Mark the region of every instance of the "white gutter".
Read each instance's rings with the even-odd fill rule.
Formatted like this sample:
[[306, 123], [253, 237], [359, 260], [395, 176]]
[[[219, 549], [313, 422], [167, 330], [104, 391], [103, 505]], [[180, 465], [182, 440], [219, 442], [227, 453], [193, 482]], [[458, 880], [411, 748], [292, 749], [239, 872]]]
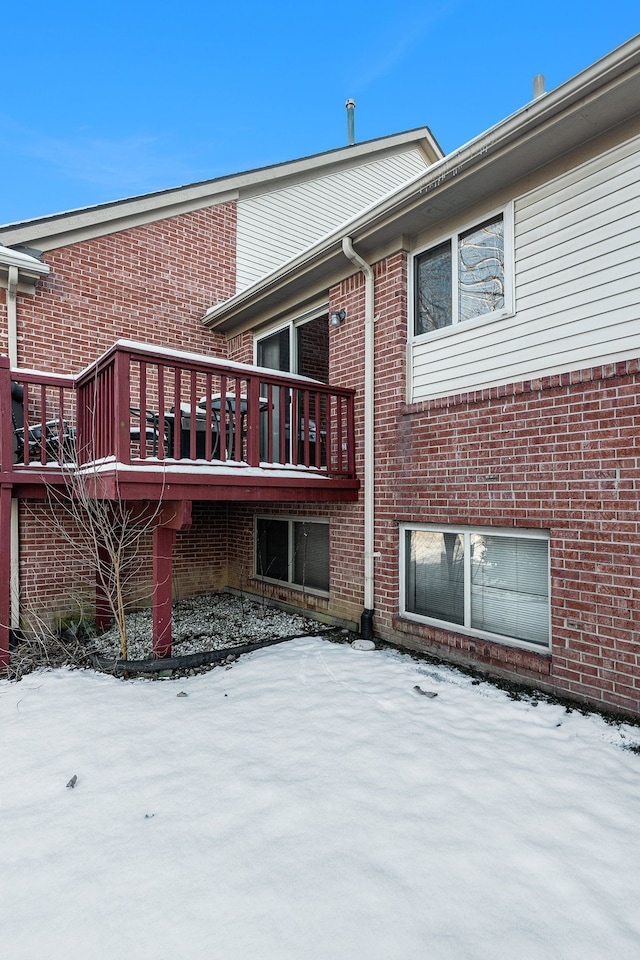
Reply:
[[363, 639], [371, 640], [373, 635], [373, 623], [375, 587], [374, 574], [374, 534], [375, 512], [374, 489], [374, 306], [375, 285], [373, 269], [355, 251], [350, 237], [342, 237], [342, 248], [345, 256], [355, 264], [365, 275], [365, 302], [364, 335], [365, 342], [364, 373], [364, 471], [363, 484], [364, 506], [364, 607], [361, 619], [361, 635]]

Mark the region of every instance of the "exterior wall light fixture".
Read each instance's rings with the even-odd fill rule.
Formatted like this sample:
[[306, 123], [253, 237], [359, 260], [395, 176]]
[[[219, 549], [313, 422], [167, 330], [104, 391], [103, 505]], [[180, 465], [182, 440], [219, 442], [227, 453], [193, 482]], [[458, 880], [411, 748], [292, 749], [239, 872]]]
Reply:
[[329, 318], [329, 323], [332, 328], [336, 328], [340, 326], [344, 321], [346, 317], [346, 310], [338, 310], [330, 313]]

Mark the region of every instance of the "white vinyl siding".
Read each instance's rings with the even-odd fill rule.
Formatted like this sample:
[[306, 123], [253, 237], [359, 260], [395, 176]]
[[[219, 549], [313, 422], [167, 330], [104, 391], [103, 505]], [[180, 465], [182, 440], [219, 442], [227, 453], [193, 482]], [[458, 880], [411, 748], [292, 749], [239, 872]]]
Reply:
[[412, 346], [413, 396], [414, 401], [623, 360], [640, 355], [640, 204], [640, 142], [637, 138], [579, 167], [517, 199], [514, 205], [514, 255], [516, 314], [501, 320], [477, 323]]
[[237, 291], [242, 290], [307, 247], [340, 224], [426, 168], [426, 161], [419, 149], [412, 149], [395, 156], [377, 160], [255, 197], [239, 200], [238, 205], [237, 246]]

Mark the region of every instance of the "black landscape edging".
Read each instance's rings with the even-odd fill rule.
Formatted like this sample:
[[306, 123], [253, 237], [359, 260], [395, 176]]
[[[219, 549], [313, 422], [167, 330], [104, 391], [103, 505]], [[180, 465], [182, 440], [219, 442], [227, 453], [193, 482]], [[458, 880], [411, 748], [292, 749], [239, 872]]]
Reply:
[[[97, 668], [104, 671], [117, 674], [138, 673], [155, 673], [179, 669], [187, 669], [224, 661], [230, 657], [234, 658], [266, 647], [308, 636], [309, 632], [278, 638], [274, 638], [236, 646], [213, 651], [205, 651], [187, 655], [149, 660], [112, 660], [105, 657], [95, 656], [94, 663]], [[335, 626], [318, 631], [313, 631], [313, 635], [321, 635], [335, 631]]]

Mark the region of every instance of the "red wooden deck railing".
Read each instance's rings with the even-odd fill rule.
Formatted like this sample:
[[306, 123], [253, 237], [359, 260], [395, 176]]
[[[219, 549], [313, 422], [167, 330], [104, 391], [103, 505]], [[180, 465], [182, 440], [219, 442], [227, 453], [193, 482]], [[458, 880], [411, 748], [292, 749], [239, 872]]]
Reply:
[[[0, 401], [3, 423], [10, 422], [10, 382], [18, 384], [23, 390], [24, 436], [30, 438], [16, 460], [14, 431], [3, 430], [0, 451], [3, 473], [10, 462], [19, 470], [28, 466], [111, 461], [131, 467], [149, 467], [160, 462], [168, 469], [174, 464], [195, 461], [212, 469], [241, 463], [273, 470], [280, 468], [319, 471], [329, 476], [355, 479], [354, 426], [354, 391], [271, 370], [124, 341], [120, 341], [75, 378], [9, 368], [5, 357], [0, 360]], [[38, 434], [46, 439], [38, 444]]]
[[32, 466], [58, 466], [75, 459], [76, 390], [74, 377], [21, 369], [11, 370], [7, 357], [0, 357], [0, 460], [3, 472], [10, 470], [12, 465], [21, 467]]

